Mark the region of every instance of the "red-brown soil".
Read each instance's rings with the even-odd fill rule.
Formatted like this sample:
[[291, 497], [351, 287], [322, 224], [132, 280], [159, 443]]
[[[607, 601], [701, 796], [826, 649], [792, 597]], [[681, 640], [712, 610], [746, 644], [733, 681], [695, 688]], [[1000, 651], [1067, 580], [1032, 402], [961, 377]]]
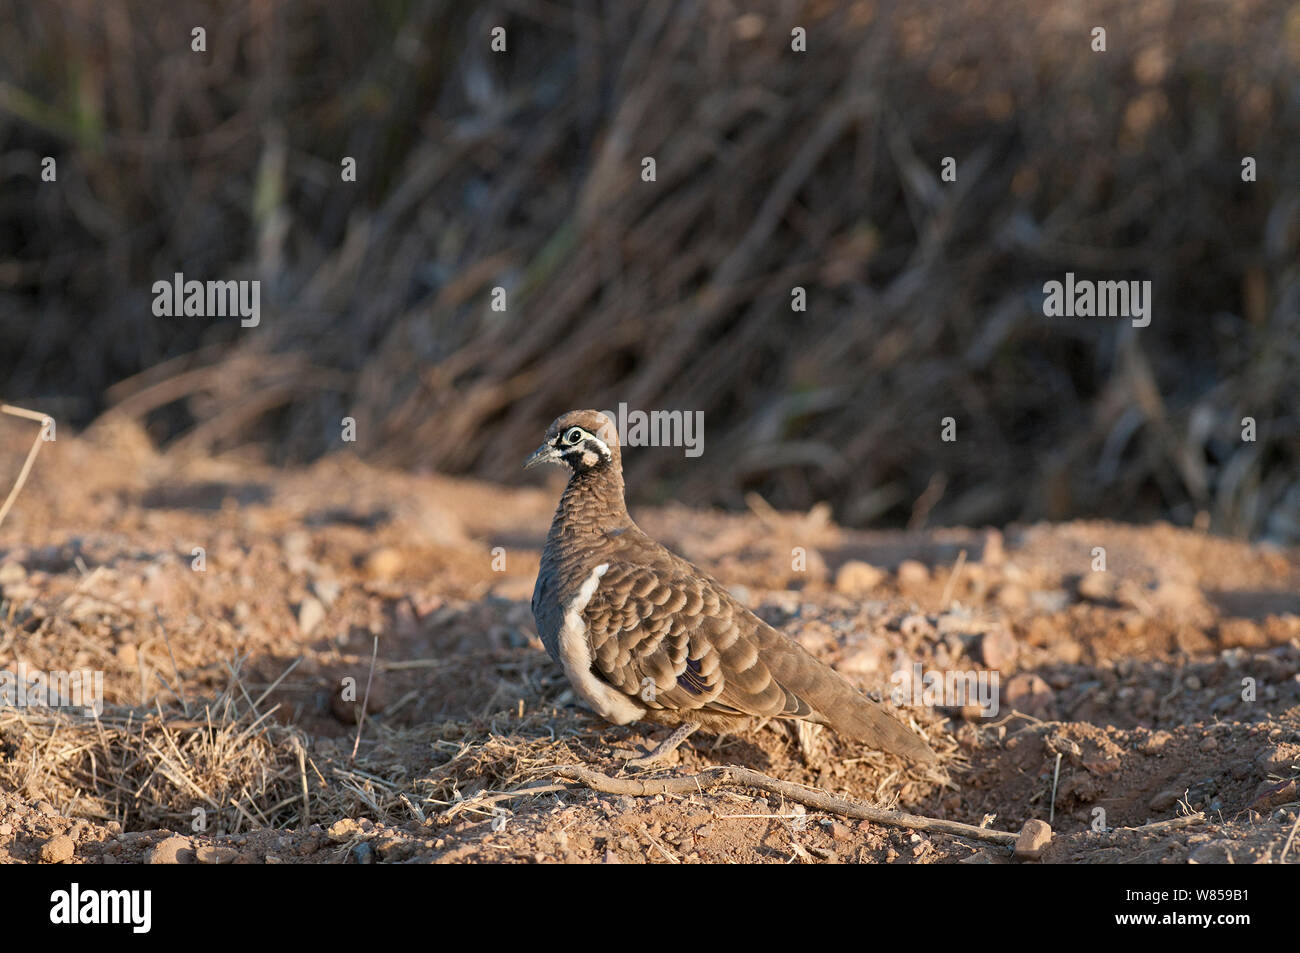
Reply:
[[[155, 862], [1013, 862], [1008, 849], [843, 819], [744, 789], [639, 798], [572, 789], [521, 795], [525, 786], [555, 782], [547, 766], [582, 762], [610, 774], [625, 774], [615, 750], [644, 748], [663, 735], [652, 726], [607, 727], [575, 704], [562, 675], [539, 648], [528, 604], [559, 482], [524, 491], [438, 477], [383, 472], [339, 456], [305, 470], [275, 470], [237, 459], [186, 461], [156, 456], [142, 437], [126, 430], [61, 438], [43, 449], [31, 480], [0, 532], [0, 670], [93, 668], [105, 672], [102, 720], [29, 709], [0, 710], [0, 860], [88, 863]], [[1016, 832], [1027, 819], [1050, 819], [1054, 832], [1044, 862], [1250, 862], [1300, 859], [1300, 616], [1300, 560], [1296, 553], [1168, 527], [1089, 523], [911, 533], [843, 531], [822, 511], [777, 515], [756, 501], [750, 514], [634, 509], [642, 528], [726, 582], [752, 609], [869, 690], [887, 691], [895, 667], [994, 670], [1000, 675], [1000, 712], [987, 719], [968, 709], [906, 710], [943, 756], [943, 771], [931, 775], [818, 730], [798, 732], [773, 724], [738, 737], [695, 736], [669, 774], [730, 762], [880, 805]], [[356, 706], [340, 701], [340, 680], [351, 676], [363, 696], [379, 640], [367, 715], [355, 761]], [[27, 432], [5, 424], [3, 474], [16, 473]], [[1199, 810], [1206, 818], [1178, 827], [1143, 827]], [[1105, 547], [1107, 572], [1093, 572], [1094, 548]], [[205, 549], [205, 572], [192, 569], [194, 547]]]

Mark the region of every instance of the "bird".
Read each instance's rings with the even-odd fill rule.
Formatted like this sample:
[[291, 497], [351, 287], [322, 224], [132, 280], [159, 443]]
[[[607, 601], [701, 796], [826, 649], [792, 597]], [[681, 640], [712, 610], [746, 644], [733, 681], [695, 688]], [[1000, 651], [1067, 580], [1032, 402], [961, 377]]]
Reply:
[[619, 726], [643, 720], [676, 729], [646, 756], [628, 762], [642, 768], [662, 761], [697, 729], [728, 735], [767, 719], [799, 720], [826, 725], [845, 737], [926, 765], [938, 759], [924, 740], [785, 634], [753, 615], [718, 581], [645, 534], [630, 517], [626, 506], [620, 444], [613, 420], [597, 410], [575, 410], [559, 416], [547, 429], [543, 443], [524, 461], [524, 469], [552, 462], [571, 471], [545, 542], [531, 604], [539, 636], [549, 656], [560, 665], [575, 694], [603, 719]]

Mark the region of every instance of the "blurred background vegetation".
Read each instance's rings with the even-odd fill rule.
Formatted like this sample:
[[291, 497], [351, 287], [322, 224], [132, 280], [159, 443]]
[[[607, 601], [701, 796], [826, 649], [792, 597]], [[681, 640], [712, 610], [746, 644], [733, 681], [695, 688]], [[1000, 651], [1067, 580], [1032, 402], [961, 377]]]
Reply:
[[[914, 526], [1086, 516], [1208, 524], [1224, 533], [1300, 539], [1300, 4], [1278, 0], [787, 2], [270, 2], [4, 1], [0, 12], [0, 396], [85, 427], [107, 412], [138, 421], [167, 453], [254, 452], [286, 464], [341, 450], [340, 418], [357, 418], [356, 453], [380, 464], [513, 480], [551, 417], [576, 406], [703, 410], [705, 455], [646, 448], [627, 455], [633, 498], [738, 506], [751, 490], [784, 509], [830, 500], [841, 523]], [[1152, 280], [1153, 322], [1042, 316], [1042, 284], [1069, 271], [1091, 278]], [[153, 316], [151, 285], [180, 271], [189, 279], [261, 279], [262, 322]], [[507, 28], [507, 53], [489, 51], [492, 27]], [[58, 182], [40, 182], [42, 157], [57, 159]], [[942, 157], [957, 159], [957, 182], [939, 181]], [[806, 28], [808, 53], [790, 50], [793, 27]], [[807, 312], [791, 310], [791, 287], [807, 289]], [[1241, 181], [1243, 156], [1257, 160], [1258, 182]], [[1092, 27], [1107, 29], [1107, 52], [1092, 52]], [[356, 158], [357, 182], [341, 181], [342, 157]], [[641, 181], [642, 157], [656, 158], [657, 182]], [[939, 440], [945, 416], [957, 419], [957, 442]], [[508, 289], [508, 311], [490, 309], [495, 286]], [[190, 50], [194, 27], [206, 28], [207, 53]], [[1243, 416], [1259, 422], [1256, 442], [1241, 440]]]

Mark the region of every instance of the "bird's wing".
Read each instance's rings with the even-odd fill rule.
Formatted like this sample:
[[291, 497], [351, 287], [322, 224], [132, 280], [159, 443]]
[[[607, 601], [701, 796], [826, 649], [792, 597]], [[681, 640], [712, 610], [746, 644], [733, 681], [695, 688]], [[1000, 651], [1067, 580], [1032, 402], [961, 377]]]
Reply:
[[797, 717], [826, 723], [843, 735], [923, 763], [937, 758], [923, 740], [798, 644], [749, 612], [712, 578], [664, 550], [661, 557], [638, 562], [612, 561], [583, 612], [591, 647], [594, 670], [608, 682], [650, 708], [684, 711], [699, 710], [765, 717]]
[[615, 563], [608, 569], [582, 614], [588, 628], [594, 667], [606, 681], [653, 709], [702, 710], [746, 715], [807, 717], [815, 712], [811, 705], [777, 679], [769, 664], [773, 657], [803, 650], [739, 605], [722, 587], [708, 577], [667, 563], [658, 566]]

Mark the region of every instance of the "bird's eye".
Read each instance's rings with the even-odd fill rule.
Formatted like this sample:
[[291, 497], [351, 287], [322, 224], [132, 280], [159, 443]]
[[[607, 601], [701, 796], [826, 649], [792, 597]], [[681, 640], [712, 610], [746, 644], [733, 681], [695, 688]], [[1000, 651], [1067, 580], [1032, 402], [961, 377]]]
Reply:
[[564, 442], [568, 445], [573, 445], [579, 442], [582, 438], [583, 433], [580, 428], [575, 427], [567, 431], [564, 437]]

